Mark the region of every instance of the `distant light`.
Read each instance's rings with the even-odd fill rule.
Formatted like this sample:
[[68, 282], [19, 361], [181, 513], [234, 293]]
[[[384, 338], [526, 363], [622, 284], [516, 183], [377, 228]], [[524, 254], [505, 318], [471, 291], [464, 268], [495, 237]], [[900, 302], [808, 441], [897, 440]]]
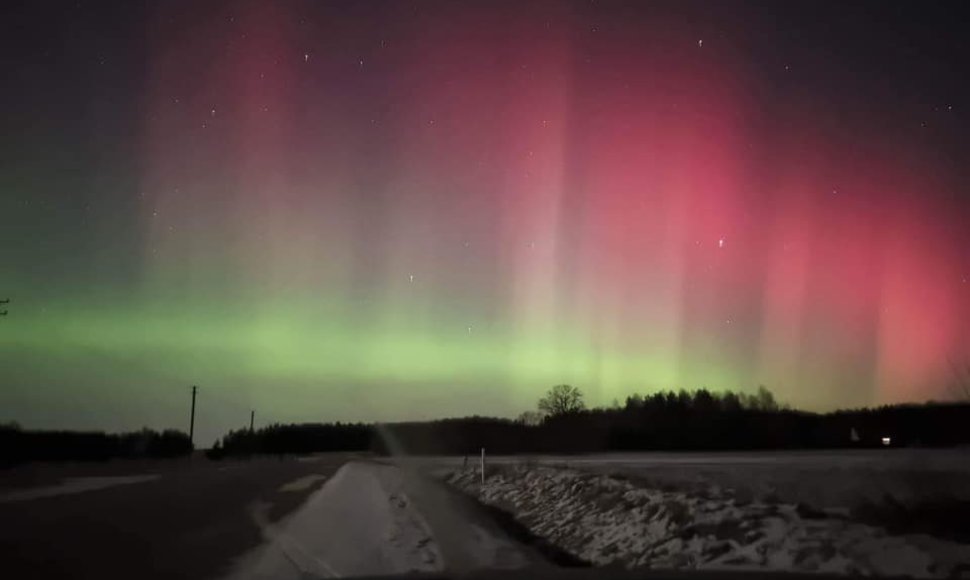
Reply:
[[891, 438], [889, 437], [882, 437], [881, 440], [883, 445], [885, 446], [889, 446], [891, 443]]

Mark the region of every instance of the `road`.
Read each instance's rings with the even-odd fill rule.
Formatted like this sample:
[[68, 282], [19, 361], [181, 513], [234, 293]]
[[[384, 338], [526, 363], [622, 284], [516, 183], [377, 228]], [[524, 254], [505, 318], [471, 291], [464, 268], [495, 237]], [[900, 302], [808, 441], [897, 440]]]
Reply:
[[261, 533], [252, 516], [254, 507], [260, 505], [275, 523], [298, 507], [350, 457], [336, 454], [297, 459], [260, 458], [247, 461], [211, 462], [199, 456], [189, 460], [146, 462], [119, 462], [85, 465], [24, 467], [0, 473], [0, 560], [4, 576], [11, 578], [197, 579], [216, 578], [227, 572], [236, 559], [262, 542]]

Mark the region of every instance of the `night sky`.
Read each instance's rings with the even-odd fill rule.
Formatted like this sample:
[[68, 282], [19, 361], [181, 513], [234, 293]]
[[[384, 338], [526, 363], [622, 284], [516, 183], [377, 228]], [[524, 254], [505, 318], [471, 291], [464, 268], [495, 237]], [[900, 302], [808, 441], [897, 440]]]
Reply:
[[198, 432], [205, 443], [230, 427], [271, 421], [412, 419], [475, 414], [516, 416], [553, 383], [575, 383], [595, 406], [670, 387], [753, 390], [763, 383], [785, 402], [813, 410], [946, 398], [951, 361], [970, 361], [970, 21], [951, 4], [724, 2], [135, 2], [4, 3], [0, 19], [0, 297], [12, 299], [0, 324], [0, 419], [34, 427], [126, 429], [145, 426], [187, 428], [190, 385], [199, 384]]

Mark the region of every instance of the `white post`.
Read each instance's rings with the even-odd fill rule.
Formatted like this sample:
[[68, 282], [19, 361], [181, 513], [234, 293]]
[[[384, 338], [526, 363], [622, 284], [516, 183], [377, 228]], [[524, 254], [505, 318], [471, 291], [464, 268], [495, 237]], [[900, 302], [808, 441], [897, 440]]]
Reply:
[[484, 487], [485, 477], [485, 451], [484, 446], [481, 450], [481, 483]]

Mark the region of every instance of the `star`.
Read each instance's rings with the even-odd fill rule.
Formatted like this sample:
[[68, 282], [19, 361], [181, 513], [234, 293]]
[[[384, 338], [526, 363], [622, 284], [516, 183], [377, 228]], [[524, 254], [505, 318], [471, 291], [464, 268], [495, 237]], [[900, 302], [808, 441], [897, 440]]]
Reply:
[[210, 111], [210, 116], [213, 117], [216, 115], [216, 109], [214, 108], [213, 107]]
[[467, 331], [470, 335], [472, 332], [472, 326], [468, 326], [467, 329]]
[[720, 238], [718, 241], [718, 246], [719, 248], [723, 248], [725, 244], [725, 240], [724, 238]]
[[703, 46], [703, 39], [699, 39], [697, 42], [699, 48], [702, 48]]
[[414, 275], [413, 274], [409, 274], [409, 282], [412, 283], [413, 283], [414, 279]]
[[309, 54], [307, 53], [305, 53], [304, 56], [304, 61], [305, 63], [308, 62], [309, 58]]

